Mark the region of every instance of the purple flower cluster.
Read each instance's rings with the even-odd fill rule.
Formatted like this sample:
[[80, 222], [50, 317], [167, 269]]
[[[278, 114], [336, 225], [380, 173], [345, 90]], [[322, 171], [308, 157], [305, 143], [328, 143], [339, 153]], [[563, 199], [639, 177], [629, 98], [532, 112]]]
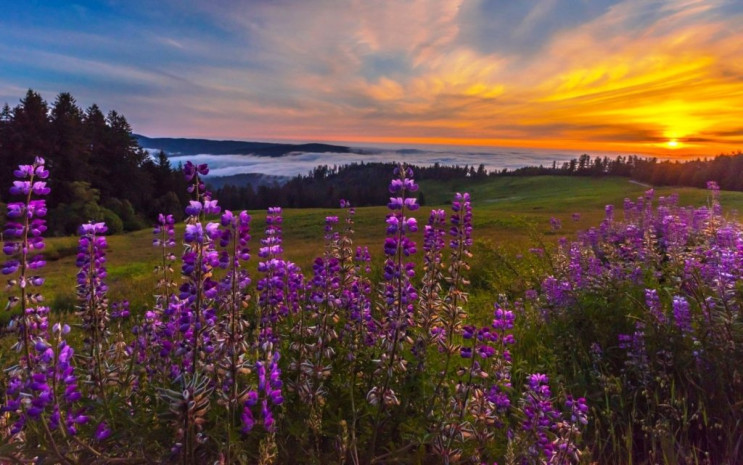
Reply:
[[180, 373], [183, 365], [179, 361], [172, 358], [175, 354], [176, 348], [184, 347], [184, 342], [180, 340], [181, 332], [180, 314], [183, 306], [173, 292], [177, 287], [174, 281], [174, 264], [176, 257], [172, 250], [176, 246], [175, 235], [175, 221], [173, 215], [167, 215], [159, 214], [156, 225], [153, 230], [153, 246], [159, 248], [161, 261], [155, 268], [158, 278], [156, 286], [155, 304], [153, 308], [145, 312], [144, 316], [132, 329], [135, 338], [133, 344], [138, 363], [144, 367], [149, 377], [155, 377], [164, 373], [170, 378], [176, 378]]
[[[63, 430], [65, 434], [75, 436], [78, 426], [87, 422], [88, 418], [77, 404], [81, 397], [74, 365], [74, 350], [63, 337], [71, 331], [67, 324], [54, 323], [49, 333], [49, 307], [35, 305], [43, 300], [39, 293], [31, 293], [30, 289], [41, 285], [44, 279], [36, 275], [28, 276], [27, 271], [40, 269], [45, 263], [43, 256], [32, 251], [44, 249], [42, 234], [46, 229], [45, 220], [46, 206], [44, 201], [32, 197], [48, 195], [50, 191], [45, 182], [49, 175], [42, 158], [36, 158], [32, 165], [22, 165], [13, 173], [18, 179], [10, 189], [11, 195], [24, 196], [22, 201], [8, 203], [8, 221], [4, 235], [6, 242], [3, 248], [5, 254], [15, 257], [4, 265], [2, 273], [8, 275], [19, 272], [18, 278], [9, 280], [10, 288], [19, 288], [20, 296], [10, 296], [9, 307], [20, 304], [21, 312], [10, 325], [18, 327], [19, 337], [13, 348], [22, 353], [18, 364], [6, 370], [7, 378], [6, 399], [0, 408], [2, 414], [10, 413], [15, 419], [8, 434], [14, 436], [22, 432], [29, 421], [39, 422], [51, 431]], [[54, 442], [53, 435], [46, 439]]]
[[[283, 258], [281, 208], [268, 209], [265, 234], [257, 253], [259, 278], [252, 289], [246, 263], [250, 258], [250, 214], [222, 211], [203, 184], [209, 167], [186, 162], [184, 172], [192, 198], [187, 204], [180, 284], [174, 284], [175, 221], [172, 215], [159, 215], [152, 244], [161, 251], [154, 305], [140, 313], [126, 301], [108, 304], [106, 282], [106, 225], [92, 222], [81, 226], [77, 262], [78, 293], [85, 346], [91, 350], [76, 362], [85, 369], [77, 376], [73, 348], [64, 340], [70, 326], [48, 323], [49, 308], [36, 305], [42, 298], [27, 291], [44, 280], [27, 272], [44, 264], [29, 252], [43, 248], [45, 204], [32, 197], [47, 194], [43, 159], [32, 165], [19, 167], [12, 192], [27, 199], [9, 204], [4, 252], [13, 258], [2, 272], [21, 276], [11, 283], [20, 290], [21, 315], [13, 322], [19, 330], [20, 363], [8, 370], [3, 410], [13, 421], [10, 433], [18, 443], [27, 440], [51, 461], [156, 461], [161, 445], [148, 447], [129, 423], [148, 431], [172, 427], [172, 449], [162, 460], [192, 463], [206, 459], [232, 463], [250, 455], [255, 444], [262, 461], [274, 459], [278, 441], [299, 439], [298, 447], [313, 454], [310, 460], [332, 459], [327, 444], [333, 443], [339, 457], [359, 462], [361, 446], [377, 461], [377, 444], [397, 448], [400, 412], [418, 415], [433, 452], [453, 460], [464, 460], [463, 451], [472, 454], [467, 460], [492, 462], [490, 452], [495, 434], [506, 435], [514, 408], [525, 416], [523, 432], [533, 433], [539, 457], [577, 457], [576, 441], [586, 420], [585, 400], [568, 397], [565, 418], [554, 410], [547, 380], [533, 374], [520, 404], [510, 382], [516, 313], [524, 311], [521, 300], [510, 308], [505, 296], [495, 308], [490, 326], [466, 325], [468, 274], [473, 238], [470, 194], [455, 194], [448, 220], [444, 210], [433, 210], [423, 232], [423, 270], [419, 291], [414, 284], [417, 220], [410, 215], [420, 207], [412, 194], [418, 190], [410, 167], [398, 166], [390, 186], [381, 286], [374, 297], [370, 254], [366, 247], [352, 247], [354, 210], [344, 200], [345, 220], [333, 213], [325, 218], [323, 254], [312, 263], [312, 276], [306, 281], [299, 267]], [[585, 255], [573, 253], [574, 276], [584, 276]], [[437, 350], [443, 355], [443, 365], [426, 359]], [[114, 319], [116, 332], [109, 340], [109, 319]], [[133, 340], [123, 336], [131, 318]], [[292, 415], [279, 413], [286, 402]], [[29, 422], [38, 422], [42, 428], [25, 428]], [[252, 437], [236, 441], [238, 431]], [[135, 452], [129, 448], [132, 439], [139, 442]], [[567, 285], [578, 286], [581, 282], [566, 280]], [[328, 441], [331, 429], [339, 435]]]
[[51, 430], [63, 429], [67, 434], [76, 435], [78, 425], [87, 423], [88, 417], [81, 408], [75, 406], [81, 396], [73, 364], [74, 351], [63, 338], [70, 330], [68, 325], [55, 324], [51, 332], [56, 335], [57, 343], [56, 347], [41, 337], [36, 337], [33, 348], [28, 355], [35, 361], [29, 376], [18, 370], [11, 370], [7, 390], [8, 402], [0, 408], [0, 413], [10, 412], [16, 414], [17, 418], [10, 431], [11, 436], [20, 433], [28, 421], [46, 422]]
[[672, 301], [673, 317], [674, 323], [681, 332], [687, 334], [692, 332], [692, 318], [688, 301], [682, 296], [675, 296]]
[[162, 213], [158, 215], [157, 225], [153, 229], [153, 246], [158, 247], [172, 248], [176, 246], [175, 237], [175, 231], [174, 227], [175, 221], [173, 215], [163, 215]]
[[215, 247], [215, 241], [221, 237], [220, 224], [212, 221], [204, 225], [207, 216], [220, 214], [221, 209], [206, 189], [200, 177], [208, 174], [208, 167], [204, 165], [195, 166], [188, 161], [184, 167], [184, 174], [187, 181], [191, 182], [189, 191], [194, 197], [186, 208], [187, 219], [184, 235], [185, 248], [182, 258], [182, 274], [185, 279], [179, 290], [178, 300], [170, 303], [179, 323], [179, 330], [182, 335], [180, 352], [184, 357], [183, 364], [193, 375], [198, 371], [200, 361], [210, 365], [211, 358], [215, 351], [215, 341], [211, 331], [217, 322], [216, 303], [218, 292], [218, 284], [213, 278], [212, 270], [220, 265], [219, 254]]
[[404, 345], [409, 341], [408, 333], [415, 324], [415, 304], [419, 296], [412, 282], [415, 272], [414, 262], [406, 261], [408, 257], [416, 252], [416, 242], [409, 236], [418, 230], [416, 219], [405, 214], [419, 209], [416, 199], [407, 195], [418, 190], [418, 185], [414, 182], [412, 168], [400, 166], [394, 170], [395, 178], [390, 182], [389, 191], [393, 196], [388, 205], [390, 212], [386, 217], [387, 231], [384, 247], [385, 261], [383, 267], [384, 286], [381, 301], [380, 332], [378, 340], [381, 352], [381, 361], [378, 370], [385, 375], [380, 376], [381, 385], [373, 387], [366, 397], [373, 403], [382, 406], [397, 403], [397, 398], [391, 386], [395, 374], [406, 371], [407, 362], [402, 353]]
[[245, 435], [252, 430], [255, 424], [255, 418], [253, 410], [256, 406], [260, 406], [260, 417], [262, 421], [264, 429], [269, 432], [274, 432], [276, 427], [272, 407], [277, 407], [283, 404], [281, 373], [278, 363], [280, 357], [278, 353], [274, 353], [265, 361], [260, 361], [256, 363], [256, 371], [258, 379], [258, 389], [248, 391], [244, 397], [243, 408], [241, 415], [242, 426], [241, 430]]
[[440, 351], [446, 340], [441, 315], [443, 309], [442, 286], [443, 276], [444, 252], [446, 245], [446, 214], [444, 210], [433, 209], [430, 214], [428, 222], [424, 227], [423, 248], [424, 252], [419, 304], [420, 324], [421, 328], [428, 328], [428, 331], [421, 333], [415, 343], [415, 351], [419, 358], [419, 370], [423, 370], [425, 362], [425, 352], [431, 341], [438, 345]]
[[451, 226], [450, 231], [451, 240], [449, 245], [453, 249], [459, 249], [468, 250], [472, 245], [472, 210], [470, 197], [469, 193], [461, 194], [456, 192], [452, 205], [452, 213], [450, 217]]
[[250, 259], [250, 249], [248, 243], [250, 239], [250, 229], [251, 217], [246, 211], [242, 211], [238, 215], [234, 215], [231, 211], [227, 210], [221, 216], [221, 229], [218, 239], [218, 245], [222, 249], [219, 255], [219, 268], [230, 270], [220, 282], [221, 288], [225, 290], [236, 290], [243, 293], [251, 281], [247, 272], [244, 268], [244, 263]]
[[105, 265], [107, 243], [105, 235], [108, 229], [103, 222], [83, 224], [79, 230], [80, 234], [76, 264], [79, 269], [77, 276], [77, 293], [80, 304], [80, 313], [83, 327], [88, 335], [88, 344], [100, 344], [105, 336], [107, 324], [109, 319], [107, 293], [108, 287], [105, 281], [107, 274]]
[[18, 170], [13, 171], [17, 179], [10, 189], [10, 193], [15, 196], [23, 196], [22, 200], [8, 203], [7, 208], [8, 221], [5, 226], [3, 251], [6, 255], [16, 257], [9, 260], [3, 265], [2, 274], [7, 275], [13, 274], [21, 267], [21, 277], [13, 283], [23, 290], [28, 285], [37, 286], [44, 282], [41, 277], [25, 275], [26, 269], [35, 270], [44, 266], [45, 262], [42, 255], [33, 252], [44, 249], [43, 234], [46, 230], [46, 222], [43, 218], [47, 212], [45, 200], [41, 199], [35, 199], [34, 196], [43, 196], [48, 195], [50, 191], [43, 179], [47, 179], [49, 175], [42, 158], [36, 158], [34, 165], [20, 165]]
[[259, 321], [260, 329], [259, 342], [265, 352], [271, 352], [269, 344], [273, 344], [276, 340], [274, 328], [279, 321], [292, 313], [296, 313], [299, 309], [302, 291], [304, 287], [304, 278], [298, 266], [294, 263], [283, 259], [282, 234], [282, 212], [280, 207], [270, 207], [267, 214], [265, 234], [258, 252], [259, 259], [258, 270], [264, 276], [257, 283], [260, 313]]
[[542, 456], [548, 460], [553, 456], [554, 448], [550, 432], [555, 429], [559, 414], [553, 406], [547, 375], [537, 373], [528, 376], [522, 401], [522, 409], [524, 416], [521, 426], [522, 430], [533, 436], [535, 440], [528, 452], [535, 458]]
[[530, 460], [537, 460], [543, 463], [553, 463], [557, 464], [578, 462], [580, 458], [580, 452], [577, 447], [577, 442], [580, 436], [582, 427], [586, 425], [588, 408], [584, 398], [575, 398], [568, 396], [565, 403], [568, 413], [566, 418], [561, 412], [555, 408], [546, 375], [537, 373], [528, 376], [522, 403], [522, 411], [524, 416], [521, 426], [523, 432], [533, 438], [532, 446], [528, 448], [527, 454]]

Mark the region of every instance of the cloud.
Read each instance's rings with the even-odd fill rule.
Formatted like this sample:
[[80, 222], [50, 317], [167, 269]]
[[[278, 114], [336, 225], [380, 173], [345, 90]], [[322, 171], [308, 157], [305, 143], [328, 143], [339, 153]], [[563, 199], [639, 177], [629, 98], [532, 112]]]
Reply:
[[42, 10], [38, 24], [19, 17], [0, 18], [6, 37], [0, 48], [0, 81], [9, 86], [51, 89], [62, 84], [82, 102], [94, 102], [123, 111], [138, 132], [151, 135], [254, 139], [351, 140], [510, 145], [663, 152], [670, 137], [688, 142], [684, 149], [710, 153], [740, 142], [737, 136], [725, 134], [736, 127], [743, 111], [743, 49], [738, 26], [743, 18], [743, 3], [719, 0], [624, 0], [517, 2], [502, 0], [418, 0], [371, 2], [360, 0], [194, 1], [170, 0], [157, 4], [135, 0], [128, 5], [84, 3], [83, 9]]
[[[452, 147], [440, 147], [435, 150], [423, 150], [415, 152], [403, 152], [388, 148], [358, 150], [354, 153], [315, 153], [309, 152], [276, 158], [247, 155], [216, 155], [204, 154], [192, 156], [169, 157], [172, 164], [184, 163], [189, 160], [195, 163], [208, 163], [210, 168], [210, 176], [226, 176], [247, 173], [258, 173], [279, 176], [308, 175], [317, 165], [342, 165], [354, 163], [389, 163], [402, 162], [419, 166], [428, 166], [438, 163], [445, 166], [464, 165], [475, 166], [484, 165], [487, 170], [515, 169], [526, 166], [551, 165], [554, 160], [559, 166], [564, 162], [580, 156], [583, 152], [575, 151], [509, 149], [501, 148], [481, 148], [475, 151]], [[593, 155], [614, 157], [615, 153], [597, 153]]]

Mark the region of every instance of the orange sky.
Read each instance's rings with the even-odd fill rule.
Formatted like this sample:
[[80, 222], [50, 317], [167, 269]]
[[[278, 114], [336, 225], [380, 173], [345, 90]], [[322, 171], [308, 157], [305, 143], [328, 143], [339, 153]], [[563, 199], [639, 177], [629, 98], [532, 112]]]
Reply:
[[130, 4], [87, 2], [44, 7], [31, 5], [0, 18], [5, 38], [0, 40], [0, 98], [14, 105], [30, 86], [52, 100], [57, 92], [70, 91], [83, 106], [97, 101], [102, 107], [124, 112], [136, 132], [151, 136], [272, 140], [276, 139], [538, 147], [577, 150], [621, 151], [683, 157], [740, 151], [743, 140], [743, 2], [736, 0], [550, 0], [519, 2], [508, 0], [419, 0], [368, 2], [353, 0], [217, 1], [208, 3], [168, 0], [155, 4], [135, 0]]

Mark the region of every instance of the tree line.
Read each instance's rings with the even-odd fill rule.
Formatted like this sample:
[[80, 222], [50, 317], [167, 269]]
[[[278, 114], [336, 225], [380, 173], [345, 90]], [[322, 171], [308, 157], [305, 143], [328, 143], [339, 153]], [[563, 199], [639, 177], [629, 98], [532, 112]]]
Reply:
[[[80, 223], [105, 220], [112, 232], [137, 230], [150, 225], [160, 212], [173, 214], [180, 219], [188, 199], [180, 167], [173, 167], [163, 151], [153, 158], [140, 147], [126, 118], [115, 110], [105, 113], [95, 104], [82, 110], [70, 93], [60, 93], [50, 105], [35, 91], [30, 89], [15, 108], [5, 104], [0, 112], [0, 159], [8, 166], [31, 163], [36, 156], [43, 156], [52, 174], [49, 182], [54, 194], [48, 201], [50, 233], [58, 235], [75, 233]], [[654, 185], [705, 187], [706, 181], [715, 180], [722, 189], [743, 191], [743, 152], [683, 162], [636, 156], [592, 157], [586, 154], [561, 164], [533, 166], [511, 170], [487, 171], [484, 165], [445, 166], [438, 164], [416, 168], [416, 177], [421, 180], [484, 179], [489, 177], [554, 175], [577, 176], [624, 176]], [[276, 205], [289, 208], [334, 207], [344, 198], [356, 206], [383, 205], [390, 199], [385, 184], [373, 181], [387, 178], [394, 167], [392, 163], [361, 163], [339, 166], [320, 165], [305, 175], [296, 176], [287, 182], [270, 185], [225, 185], [213, 191], [222, 206], [229, 209], [262, 209]], [[0, 175], [0, 202], [11, 201], [6, 187], [12, 184], [12, 170], [1, 170]], [[420, 201], [425, 204], [425, 193], [419, 193]]]
[[504, 171], [491, 174], [512, 176], [555, 175], [590, 176], [619, 176], [628, 177], [657, 186], [679, 186], [705, 188], [707, 181], [716, 181], [720, 188], [726, 190], [743, 191], [743, 151], [730, 154], [721, 154], [710, 159], [678, 160], [660, 160], [654, 157], [641, 157], [636, 155], [618, 156], [612, 160], [607, 157], [593, 157], [586, 154], [559, 165], [555, 162], [549, 167], [542, 166], [521, 168], [511, 171]]
[[[594, 177], [613, 176], [627, 177], [656, 186], [682, 186], [705, 188], [707, 181], [716, 181], [722, 189], [743, 191], [743, 152], [730, 155], [720, 155], [711, 159], [684, 161], [666, 161], [634, 155], [618, 156], [612, 159], [605, 157], [595, 157], [585, 154], [561, 164], [554, 162], [549, 166], [531, 166], [510, 170], [487, 171], [483, 164], [476, 166], [444, 166], [437, 163], [431, 166], [415, 168], [417, 180], [483, 179], [510, 176], [590, 176]], [[306, 175], [299, 175], [284, 183], [254, 187], [250, 185], [225, 185], [215, 190], [215, 195], [226, 208], [264, 209], [275, 204], [290, 208], [329, 207], [337, 206], [340, 199], [346, 199], [356, 206], [383, 205], [387, 203], [390, 195], [384, 186], [371, 181], [388, 176], [395, 165], [391, 163], [362, 163], [337, 166], [320, 165]], [[421, 204], [425, 204], [425, 193], [420, 193]]]
[[[374, 162], [370, 163], [361, 162], [337, 166], [319, 165], [306, 175], [299, 175], [282, 184], [262, 185], [255, 187], [248, 185], [239, 186], [228, 184], [214, 190], [214, 195], [223, 207], [229, 209], [247, 208], [252, 209], [264, 209], [274, 205], [279, 205], [289, 208], [328, 208], [337, 207], [342, 198], [355, 206], [385, 205], [389, 202], [390, 194], [385, 184], [376, 182], [380, 179], [387, 179], [397, 165], [393, 163]], [[484, 179], [489, 176], [483, 164], [476, 168], [470, 165], [458, 166], [446, 166], [436, 163], [432, 166], [415, 168], [416, 179], [423, 180], [430, 179], [444, 181], [454, 179]], [[425, 193], [418, 193], [419, 203], [425, 204]]]
[[[82, 110], [70, 93], [60, 93], [52, 104], [47, 103], [37, 91], [29, 90], [16, 106], [11, 108], [6, 102], [0, 113], [0, 158], [6, 166], [30, 164], [36, 156], [44, 156], [51, 174], [49, 184], [55, 194], [48, 199], [48, 226], [52, 234], [74, 234], [80, 224], [90, 221], [105, 221], [112, 232], [140, 229], [151, 224], [159, 211], [178, 213], [186, 200], [185, 183], [178, 169], [174, 169], [163, 152], [154, 159], [139, 146], [125, 117], [112, 109], [106, 114], [95, 104]], [[12, 183], [12, 170], [0, 170], [0, 202], [12, 201], [6, 188]]]

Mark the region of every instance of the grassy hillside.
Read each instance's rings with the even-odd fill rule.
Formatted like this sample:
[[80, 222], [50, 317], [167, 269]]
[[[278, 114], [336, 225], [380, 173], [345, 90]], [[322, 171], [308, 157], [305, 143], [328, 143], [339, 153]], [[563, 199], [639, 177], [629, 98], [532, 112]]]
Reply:
[[[423, 181], [420, 190], [427, 204], [416, 213], [419, 223], [425, 223], [431, 208], [446, 208], [455, 192], [471, 192], [474, 209], [474, 235], [479, 252], [475, 257], [473, 281], [491, 291], [498, 291], [497, 287], [512, 285], [508, 281], [517, 276], [494, 276], [494, 269], [499, 259], [508, 260], [532, 247], [553, 245], [560, 236], [570, 237], [580, 230], [598, 223], [603, 216], [606, 203], [613, 203], [620, 210], [624, 197], [635, 198], [643, 193], [648, 187], [629, 182], [624, 178], [538, 177], [509, 177], [466, 182], [459, 181], [445, 182]], [[158, 260], [157, 251], [152, 246], [152, 233], [148, 230], [109, 237], [108, 264], [109, 295], [112, 302], [127, 297], [135, 310], [150, 304], [154, 278], [152, 271]], [[75, 304], [75, 271], [76, 237], [49, 238], [46, 252], [50, 264], [42, 271], [47, 280], [42, 293], [56, 311], [71, 311]], [[313, 258], [319, 254], [325, 216], [339, 214], [339, 210], [302, 209], [284, 211], [284, 239], [287, 258], [307, 269]], [[374, 258], [380, 259], [385, 230], [384, 220], [388, 208], [380, 207], [357, 208], [355, 243], [361, 246], [368, 246]], [[700, 189], [686, 188], [678, 189], [664, 188], [656, 191], [656, 196], [679, 192], [681, 204], [701, 205], [707, 201], [707, 192]], [[730, 215], [743, 208], [743, 192], [722, 192], [722, 205]], [[252, 211], [252, 249], [256, 250], [263, 234], [265, 211]], [[562, 221], [562, 229], [554, 232], [549, 225], [553, 216]], [[573, 213], [580, 213], [580, 220], [574, 221], [571, 217]], [[483, 294], [482, 301], [487, 302], [492, 296]]]
[[[129, 300], [136, 319], [112, 322], [112, 340], [104, 358], [80, 358], [81, 379], [93, 380], [104, 368], [135, 387], [119, 398], [122, 385], [85, 383], [83, 399], [102, 391], [98, 415], [108, 415], [103, 423], [85, 433], [115, 456], [128, 454], [133, 441], [144, 441], [142, 456], [168, 457], [173, 428], [183, 428], [184, 420], [162, 421], [182, 413], [180, 397], [199, 399], [202, 418], [212, 438], [230, 437], [238, 427], [246, 440], [233, 443], [251, 463], [266, 441], [275, 441], [281, 464], [301, 450], [309, 463], [334, 463], [339, 450], [331, 442], [350, 424], [359, 440], [358, 453], [396, 457], [402, 463], [425, 463], [455, 443], [474, 456], [485, 457], [532, 456], [536, 442], [586, 448], [583, 463], [740, 463], [740, 367], [743, 336], [740, 323], [740, 224], [706, 212], [666, 206], [652, 210], [639, 205], [623, 210], [624, 199], [642, 197], [649, 187], [623, 179], [536, 177], [457, 182], [423, 182], [419, 194], [427, 204], [414, 214], [422, 226], [433, 208], [448, 209], [455, 191], [470, 191], [473, 201], [474, 244], [469, 244], [469, 215], [451, 214], [452, 223], [438, 226], [443, 238], [453, 228], [455, 247], [438, 257], [430, 248], [426, 264], [440, 263], [441, 276], [423, 264], [423, 227], [411, 235], [419, 248], [409, 264], [407, 235], [388, 239], [389, 260], [383, 267], [387, 206], [357, 209], [354, 245], [369, 247], [373, 257], [371, 276], [339, 265], [350, 252], [341, 241], [323, 243], [325, 216], [347, 214], [339, 209], [286, 210], [282, 217], [284, 257], [301, 265], [303, 277], [274, 260], [268, 273], [257, 273], [257, 256], [247, 264], [254, 284], [246, 295], [235, 292], [238, 285], [207, 287], [226, 272], [203, 264], [204, 276], [178, 279], [194, 298], [188, 304], [154, 305], [155, 267], [160, 261], [149, 230], [108, 237], [107, 257], [109, 301]], [[54, 311], [49, 322], [91, 322], [93, 312], [105, 309], [88, 302], [82, 319], [68, 314], [78, 305], [75, 294], [77, 237], [49, 239], [43, 292]], [[232, 363], [235, 376], [234, 403], [214, 402], [201, 374]], [[254, 431], [257, 401], [237, 399], [242, 385], [262, 391], [261, 417], [266, 435]], [[680, 189], [680, 205], [713, 205], [706, 190]], [[66, 338], [78, 353], [86, 353], [92, 326], [83, 324]], [[743, 204], [743, 193], [722, 193], [723, 215], [733, 219]], [[253, 213], [251, 249], [255, 256], [266, 227], [266, 213]], [[218, 439], [202, 449], [184, 448], [183, 462], [196, 462], [197, 453], [216, 455], [223, 446]], [[0, 359], [16, 360], [9, 352], [14, 337], [0, 338]], [[130, 340], [130, 324], [137, 324], [136, 358], [121, 343]], [[167, 396], [168, 403], [140, 402], [153, 388]], [[533, 436], [536, 417], [553, 419], [541, 436]], [[16, 382], [0, 381], [0, 394], [17, 395]], [[46, 358], [52, 349], [40, 338], [31, 346]], [[601, 224], [600, 231], [572, 242], [577, 232]], [[615, 204], [614, 221], [602, 223], [606, 204]], [[448, 424], [477, 433], [455, 439]], [[397, 399], [379, 404], [378, 386]], [[24, 390], [42, 390], [35, 372]], [[323, 392], [316, 399], [303, 397], [316, 383]], [[210, 341], [236, 345], [227, 351], [215, 350]], [[655, 193], [656, 204], [675, 190], [661, 189]], [[240, 421], [229, 405], [244, 401]], [[146, 413], [132, 415], [128, 407], [136, 402]], [[99, 439], [101, 428], [113, 431], [112, 440]], [[227, 356], [254, 357], [248, 364]], [[34, 453], [19, 441], [19, 454]], [[553, 463], [568, 463], [560, 451]], [[269, 403], [280, 408], [274, 421]], [[318, 377], [305, 377], [309, 365]], [[213, 316], [218, 323], [200, 326]], [[279, 379], [291, 387], [280, 391]], [[179, 239], [185, 226], [177, 225]]]

